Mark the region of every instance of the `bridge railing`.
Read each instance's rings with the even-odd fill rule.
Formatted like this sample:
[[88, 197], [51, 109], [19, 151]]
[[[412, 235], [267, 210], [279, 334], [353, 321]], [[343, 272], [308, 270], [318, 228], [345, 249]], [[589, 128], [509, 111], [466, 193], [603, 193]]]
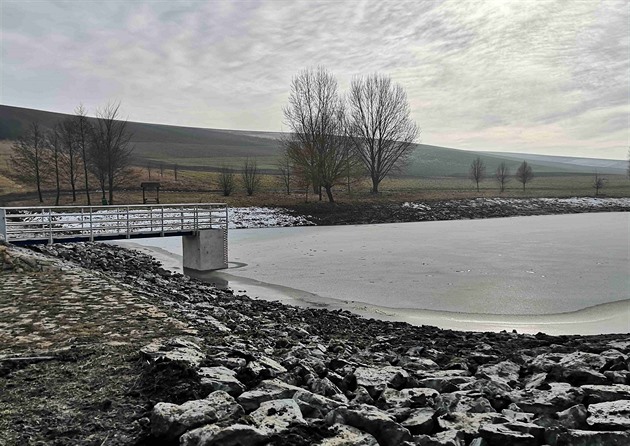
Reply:
[[43, 207], [14, 207], [0, 208], [0, 238], [7, 242], [51, 243], [70, 239], [95, 241], [94, 239], [151, 237], [189, 233], [205, 229], [225, 228], [227, 234], [228, 218], [228, 206], [223, 203], [205, 203], [200, 204], [131, 205], [119, 206], [65, 206]]

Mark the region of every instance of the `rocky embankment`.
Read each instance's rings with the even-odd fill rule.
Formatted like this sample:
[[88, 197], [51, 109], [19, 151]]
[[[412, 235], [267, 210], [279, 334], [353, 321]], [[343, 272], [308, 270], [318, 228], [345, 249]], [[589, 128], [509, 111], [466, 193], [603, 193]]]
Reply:
[[92, 271], [101, 271], [143, 293], [150, 294], [185, 317], [198, 328], [198, 336], [161, 339], [140, 348], [145, 360], [145, 374], [156, 384], [149, 410], [137, 423], [145, 428], [143, 444], [192, 446], [211, 445], [326, 445], [529, 446], [548, 445], [613, 446], [630, 445], [630, 335], [573, 336], [525, 335], [513, 332], [489, 333], [458, 332], [430, 327], [365, 319], [345, 311], [292, 307], [223, 292], [190, 278], [164, 270], [150, 257], [109, 245], [77, 244], [42, 246], [40, 251], [72, 261]]
[[406, 202], [401, 204], [389, 203], [336, 204], [329, 206], [322, 206], [315, 203], [296, 205], [288, 208], [295, 214], [308, 216], [308, 220], [318, 225], [366, 224], [471, 219], [522, 216], [598, 212], [630, 212], [630, 198], [552, 198], [526, 199], [488, 198], [411, 202]]

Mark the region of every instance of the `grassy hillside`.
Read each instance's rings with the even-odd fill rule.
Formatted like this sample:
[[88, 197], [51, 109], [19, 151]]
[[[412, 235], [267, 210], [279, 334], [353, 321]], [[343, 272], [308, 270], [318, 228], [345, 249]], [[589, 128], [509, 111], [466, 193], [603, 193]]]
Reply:
[[[226, 165], [239, 168], [244, 157], [255, 157], [260, 168], [271, 174], [275, 169], [275, 162], [281, 148], [278, 143], [279, 133], [252, 131], [224, 130], [174, 126], [129, 122], [129, 128], [135, 148], [135, 163], [144, 169], [150, 163], [155, 170], [161, 164], [170, 169], [176, 162], [181, 170], [211, 171]], [[477, 155], [485, 162], [489, 177], [501, 162], [506, 162], [514, 174], [521, 161], [528, 160], [537, 176], [587, 174], [597, 171], [603, 174], [625, 174], [626, 162], [621, 161], [506, 153], [477, 152], [420, 144], [412, 154], [408, 164], [402, 172], [404, 176], [425, 178], [438, 177], [467, 177], [470, 164]], [[64, 114], [0, 105], [0, 140], [13, 139], [34, 121], [46, 128], [52, 128], [57, 122], [69, 116]]]

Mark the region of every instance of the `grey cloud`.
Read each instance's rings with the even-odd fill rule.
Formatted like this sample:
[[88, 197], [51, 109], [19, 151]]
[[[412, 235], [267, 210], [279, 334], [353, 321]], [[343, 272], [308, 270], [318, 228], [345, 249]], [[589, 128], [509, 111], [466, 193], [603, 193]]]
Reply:
[[[565, 150], [581, 146], [581, 140], [599, 141], [604, 131], [617, 142], [619, 154], [624, 157], [629, 132], [620, 125], [624, 112], [628, 114], [628, 64], [629, 20], [626, 2], [502, 1], [353, 1], [347, 2], [266, 0], [246, 2], [211, 1], [203, 2], [18, 2], [4, 1], [3, 56], [11, 68], [2, 68], [3, 95], [10, 104], [70, 111], [81, 101], [92, 108], [115, 96], [121, 99], [131, 119], [198, 126], [279, 131], [282, 127], [282, 108], [287, 97], [291, 77], [306, 66], [326, 65], [346, 86], [353, 76], [380, 71], [390, 75], [405, 87], [427, 142], [499, 149], [514, 140], [502, 142], [498, 137], [519, 131], [527, 133], [538, 126], [557, 139], [545, 143], [546, 150]], [[591, 150], [611, 150], [609, 139]], [[593, 114], [593, 109], [612, 110], [607, 114]], [[519, 142], [525, 150], [530, 140]]]

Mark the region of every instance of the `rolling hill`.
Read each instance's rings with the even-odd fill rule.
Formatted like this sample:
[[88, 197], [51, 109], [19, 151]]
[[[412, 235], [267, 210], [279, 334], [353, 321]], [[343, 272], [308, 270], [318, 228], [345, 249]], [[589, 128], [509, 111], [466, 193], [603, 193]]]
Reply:
[[[173, 126], [129, 121], [128, 126], [135, 148], [135, 163], [141, 167], [149, 163], [178, 164], [181, 169], [196, 170], [214, 170], [224, 165], [239, 166], [245, 157], [255, 157], [263, 170], [273, 170], [275, 161], [281, 149], [278, 140], [280, 133], [272, 132], [228, 130]], [[486, 164], [488, 173], [493, 172], [499, 163], [506, 162], [514, 172], [522, 160], [528, 161], [538, 175], [591, 174], [596, 171], [605, 174], [622, 174], [626, 172], [627, 160], [609, 160], [491, 152], [476, 152], [423, 144], [418, 144], [411, 156], [403, 174], [416, 177], [466, 176], [471, 162], [476, 156], [480, 156]], [[51, 128], [59, 121], [71, 115], [45, 111], [0, 105], [0, 139], [14, 139], [35, 120], [44, 128]]]

